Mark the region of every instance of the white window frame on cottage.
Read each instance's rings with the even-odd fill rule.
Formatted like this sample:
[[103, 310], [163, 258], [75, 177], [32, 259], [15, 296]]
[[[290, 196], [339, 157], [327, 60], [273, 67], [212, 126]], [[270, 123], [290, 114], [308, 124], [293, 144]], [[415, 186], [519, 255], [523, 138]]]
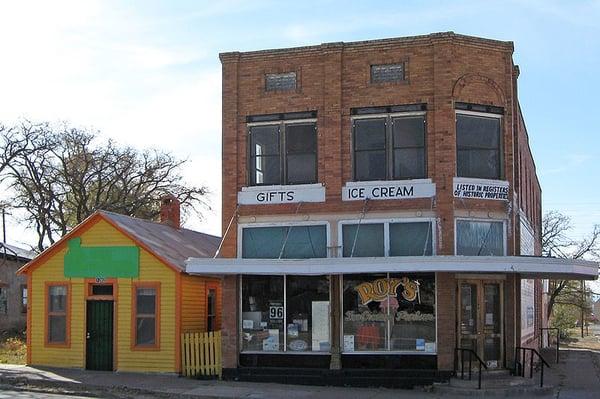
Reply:
[[361, 226], [367, 224], [383, 224], [384, 228], [384, 257], [390, 257], [390, 246], [389, 225], [397, 223], [419, 223], [429, 222], [431, 227], [431, 235], [432, 255], [436, 255], [437, 243], [437, 219], [434, 217], [413, 217], [409, 218], [398, 218], [384, 219], [380, 218], [374, 219], [354, 219], [342, 220], [338, 222], [338, 237], [339, 257], [343, 257], [344, 250], [343, 235], [343, 225], [355, 225], [360, 224]]
[[458, 221], [477, 222], [498, 223], [502, 223], [503, 241], [503, 256], [507, 256], [507, 219], [481, 218], [457, 217], [454, 221], [454, 254], [458, 256], [462, 256], [457, 253], [458, 244], [457, 240], [458, 236], [458, 231], [457, 229]]

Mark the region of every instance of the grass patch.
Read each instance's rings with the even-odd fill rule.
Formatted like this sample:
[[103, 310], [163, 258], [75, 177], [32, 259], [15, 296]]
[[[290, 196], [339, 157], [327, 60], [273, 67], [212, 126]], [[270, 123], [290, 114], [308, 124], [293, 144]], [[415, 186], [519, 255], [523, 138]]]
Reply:
[[9, 332], [0, 334], [0, 364], [26, 364], [26, 338], [24, 333], [12, 332]]

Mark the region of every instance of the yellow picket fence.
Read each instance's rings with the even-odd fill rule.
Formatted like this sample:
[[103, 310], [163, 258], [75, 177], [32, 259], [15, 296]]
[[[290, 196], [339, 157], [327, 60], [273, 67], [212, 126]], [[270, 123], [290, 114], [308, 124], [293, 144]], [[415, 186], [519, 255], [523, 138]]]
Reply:
[[184, 376], [192, 377], [199, 376], [217, 376], [221, 379], [222, 373], [221, 336], [221, 330], [215, 332], [193, 333], [183, 333], [181, 339], [181, 350], [182, 372]]

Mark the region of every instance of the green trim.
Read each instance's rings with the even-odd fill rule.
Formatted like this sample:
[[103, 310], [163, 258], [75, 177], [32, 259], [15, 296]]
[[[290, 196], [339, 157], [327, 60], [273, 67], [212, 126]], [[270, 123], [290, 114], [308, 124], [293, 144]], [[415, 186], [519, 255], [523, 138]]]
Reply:
[[81, 247], [81, 238], [77, 237], [68, 241], [68, 250], [64, 258], [64, 276], [69, 277], [98, 278], [134, 278], [139, 276], [139, 248], [136, 246], [105, 246]]

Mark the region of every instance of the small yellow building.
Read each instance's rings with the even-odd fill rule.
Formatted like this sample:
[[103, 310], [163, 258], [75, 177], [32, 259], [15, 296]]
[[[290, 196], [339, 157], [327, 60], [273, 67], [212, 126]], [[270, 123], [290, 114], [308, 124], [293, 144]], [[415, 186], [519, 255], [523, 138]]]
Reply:
[[220, 280], [189, 275], [185, 274], [185, 260], [190, 257], [212, 257], [220, 242], [220, 238], [179, 227], [179, 202], [172, 196], [162, 200], [161, 223], [130, 217], [104, 211], [97, 211], [60, 240], [18, 271], [26, 274], [29, 290], [27, 321], [27, 363], [31, 365], [80, 368], [103, 370], [156, 372], [179, 372], [181, 361], [180, 333], [212, 331], [220, 328]]

